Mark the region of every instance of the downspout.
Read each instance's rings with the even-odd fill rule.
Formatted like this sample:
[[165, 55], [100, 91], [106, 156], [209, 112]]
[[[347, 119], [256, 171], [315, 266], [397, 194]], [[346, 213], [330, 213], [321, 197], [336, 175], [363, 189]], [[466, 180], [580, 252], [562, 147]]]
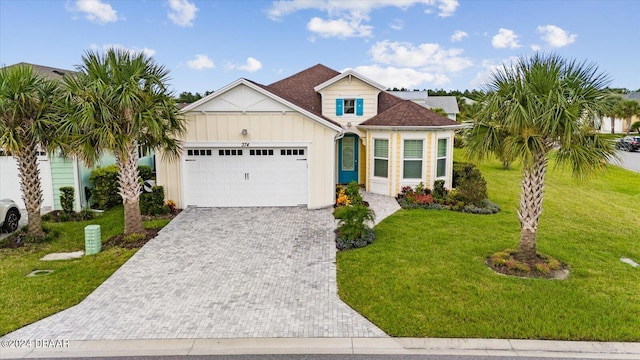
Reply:
[[334, 158], [333, 175], [334, 181], [333, 186], [334, 190], [337, 186], [338, 180], [337, 172], [338, 162], [338, 157], [339, 155], [336, 149], [337, 147], [336, 141], [340, 140], [341, 139], [345, 136], [344, 130], [341, 126], [340, 133], [334, 136]]

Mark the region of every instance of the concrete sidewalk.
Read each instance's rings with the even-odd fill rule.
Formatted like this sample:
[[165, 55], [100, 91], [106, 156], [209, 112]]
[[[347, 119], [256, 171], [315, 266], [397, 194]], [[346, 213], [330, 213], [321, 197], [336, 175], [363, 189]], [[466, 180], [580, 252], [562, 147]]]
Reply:
[[640, 359], [640, 343], [547, 341], [535, 340], [466, 339], [404, 338], [245, 338], [241, 339], [179, 339], [71, 341], [60, 340], [56, 343], [46, 341], [17, 344], [11, 344], [4, 340], [0, 354], [0, 359], [21, 358], [100, 357], [121, 356], [227, 355], [268, 354], [383, 354], [479, 356], [544, 357], [589, 359]]

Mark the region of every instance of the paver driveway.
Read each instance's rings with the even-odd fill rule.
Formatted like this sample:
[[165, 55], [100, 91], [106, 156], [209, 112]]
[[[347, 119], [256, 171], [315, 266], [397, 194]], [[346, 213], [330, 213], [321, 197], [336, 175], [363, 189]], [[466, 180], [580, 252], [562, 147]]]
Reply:
[[80, 340], [115, 339], [187, 338], [303, 337], [379, 337], [387, 335], [340, 300], [336, 292], [335, 244], [333, 240], [334, 221], [329, 209], [311, 211], [299, 208], [190, 208], [185, 210], [95, 291], [78, 305], [5, 336], [14, 339], [57, 339]]

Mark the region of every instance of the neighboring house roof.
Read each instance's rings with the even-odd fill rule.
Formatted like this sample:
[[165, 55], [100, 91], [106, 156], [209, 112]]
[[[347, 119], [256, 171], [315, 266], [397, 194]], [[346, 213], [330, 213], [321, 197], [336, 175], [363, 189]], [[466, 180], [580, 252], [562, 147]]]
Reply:
[[432, 109], [439, 108], [443, 109], [447, 114], [456, 114], [460, 113], [456, 97], [454, 96], [433, 96], [425, 99], [425, 104], [428, 108]]
[[460, 124], [446, 117], [436, 113], [410, 100], [400, 100], [400, 102], [383, 112], [361, 123], [359, 126], [365, 127], [376, 127], [380, 126], [387, 127], [442, 127], [461, 126]]
[[631, 92], [624, 95], [623, 98], [629, 100], [635, 100], [640, 102], [640, 92]]
[[74, 74], [78, 72], [69, 70], [51, 67], [33, 64], [22, 62], [16, 64], [7, 66], [6, 68], [9, 68], [17, 66], [31, 66], [35, 72], [48, 78], [54, 80], [62, 80], [65, 74]]
[[389, 91], [390, 94], [405, 100], [410, 100], [426, 107], [430, 109], [441, 108], [448, 114], [457, 114], [460, 112], [458, 106], [456, 96], [428, 96], [427, 91]]
[[470, 105], [474, 104], [475, 102], [476, 104], [476, 100], [471, 99], [467, 97], [462, 97], [461, 99], [463, 100], [465, 104]]
[[425, 91], [389, 91], [389, 93], [395, 96], [405, 100], [413, 100], [411, 101], [422, 103], [428, 97], [428, 93]]

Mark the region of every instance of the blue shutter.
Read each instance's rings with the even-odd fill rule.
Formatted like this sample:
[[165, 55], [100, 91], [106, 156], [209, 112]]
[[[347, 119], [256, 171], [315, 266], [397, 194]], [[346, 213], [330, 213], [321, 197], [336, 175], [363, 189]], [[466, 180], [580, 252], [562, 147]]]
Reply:
[[356, 101], [356, 115], [358, 116], [362, 116], [363, 114], [363, 99], [361, 98], [357, 98]]
[[339, 98], [337, 99], [336, 100], [336, 116], [342, 116], [343, 114], [343, 107], [344, 103], [343, 99]]

